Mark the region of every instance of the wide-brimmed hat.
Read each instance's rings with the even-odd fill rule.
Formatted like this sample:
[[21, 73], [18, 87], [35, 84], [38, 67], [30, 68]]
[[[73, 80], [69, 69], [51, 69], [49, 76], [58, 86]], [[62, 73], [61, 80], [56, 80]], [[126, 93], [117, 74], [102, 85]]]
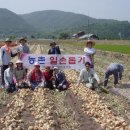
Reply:
[[36, 63], [35, 61], [34, 66], [40, 66], [40, 65], [37, 61]]
[[19, 41], [20, 43], [23, 39], [26, 43], [27, 40], [26, 37], [21, 37]]
[[87, 40], [86, 44], [91, 43], [93, 47], [95, 45], [95, 41], [91, 40]]
[[6, 37], [5, 42], [11, 42], [13, 41], [9, 38], [7, 38]]
[[21, 64], [24, 63], [20, 60], [17, 60], [16, 63], [17, 64]]
[[56, 45], [56, 42], [52, 41], [50, 44], [50, 46], [55, 45]]

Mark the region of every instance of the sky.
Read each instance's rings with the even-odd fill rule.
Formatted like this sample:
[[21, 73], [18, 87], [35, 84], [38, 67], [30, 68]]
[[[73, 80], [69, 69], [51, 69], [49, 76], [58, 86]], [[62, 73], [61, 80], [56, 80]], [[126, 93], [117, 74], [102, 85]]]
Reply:
[[58, 10], [70, 12], [78, 13], [87, 15], [91, 17], [98, 18], [108, 19], [125, 20], [130, 21], [130, 0], [0, 0], [0, 8], [6, 8], [18, 14], [23, 14], [32, 12], [36, 11], [49, 10]]

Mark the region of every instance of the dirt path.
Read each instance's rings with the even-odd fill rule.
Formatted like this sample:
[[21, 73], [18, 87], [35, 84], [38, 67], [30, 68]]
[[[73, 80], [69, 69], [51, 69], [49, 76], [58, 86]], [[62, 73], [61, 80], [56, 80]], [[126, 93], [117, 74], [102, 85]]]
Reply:
[[65, 101], [68, 105], [69, 106], [72, 108], [75, 114], [75, 120], [76, 120], [78, 121], [80, 125], [79, 130], [101, 130], [101, 129], [100, 125], [95, 122], [92, 118], [87, 116], [82, 112], [81, 107], [83, 103], [84, 105], [84, 103], [81, 99], [80, 101], [76, 95], [75, 95], [70, 91], [68, 91], [66, 96]]
[[19, 124], [20, 127], [26, 130], [30, 127], [28, 126], [33, 126], [35, 122], [35, 119], [33, 115], [31, 114], [29, 106], [30, 106], [30, 100], [31, 102], [33, 92], [31, 91], [29, 91], [28, 95], [25, 99], [25, 107], [23, 111], [20, 115], [20, 119], [22, 120], [22, 123]]

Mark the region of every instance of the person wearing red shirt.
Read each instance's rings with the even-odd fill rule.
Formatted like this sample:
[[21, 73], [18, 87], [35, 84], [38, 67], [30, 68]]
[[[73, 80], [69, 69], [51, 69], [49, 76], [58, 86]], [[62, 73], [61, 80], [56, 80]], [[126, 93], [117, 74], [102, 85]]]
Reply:
[[52, 75], [53, 71], [51, 70], [49, 66], [45, 66], [45, 68], [43, 72], [43, 76], [45, 77], [45, 87], [50, 89], [54, 89], [52, 81]]

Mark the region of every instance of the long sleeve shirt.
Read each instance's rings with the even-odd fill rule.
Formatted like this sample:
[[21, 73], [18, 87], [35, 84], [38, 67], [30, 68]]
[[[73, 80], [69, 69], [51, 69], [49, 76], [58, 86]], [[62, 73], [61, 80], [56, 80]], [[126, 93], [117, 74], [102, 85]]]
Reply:
[[8, 85], [14, 83], [14, 78], [13, 80], [14, 76], [14, 70], [10, 70], [10, 68], [9, 68], [5, 70], [4, 73], [4, 80], [6, 85]]
[[27, 77], [28, 82], [31, 83], [41, 83], [45, 81], [45, 77], [43, 76], [42, 72], [38, 73], [32, 70], [33, 71], [30, 71]]
[[89, 83], [89, 79], [92, 77], [94, 77], [97, 81], [98, 83], [100, 81], [98, 76], [93, 69], [86, 70], [88, 69], [85, 68], [81, 70], [80, 73], [78, 80], [78, 84], [82, 82], [85, 83]]
[[1, 52], [1, 57], [0, 58], [2, 63], [0, 64], [5, 65], [9, 65], [7, 64], [11, 61], [11, 57], [13, 57], [17, 55], [17, 53], [13, 54], [12, 50], [10, 50], [10, 53], [7, 53], [6, 50], [6, 46], [2, 46], [0, 50]]
[[108, 67], [106, 71], [106, 73], [110, 73], [111, 74], [116, 71], [119, 73], [119, 78], [121, 79], [122, 78], [122, 74], [124, 70], [124, 68], [122, 64], [115, 63], [111, 63]]
[[15, 76], [17, 83], [19, 81], [27, 78], [27, 74], [25, 69], [23, 68], [19, 70], [16, 68], [15, 67], [14, 74], [15, 72]]
[[30, 53], [30, 50], [28, 46], [27, 45], [27, 44], [22, 45], [21, 43], [17, 48], [17, 52], [20, 52], [18, 51], [25, 53]]

